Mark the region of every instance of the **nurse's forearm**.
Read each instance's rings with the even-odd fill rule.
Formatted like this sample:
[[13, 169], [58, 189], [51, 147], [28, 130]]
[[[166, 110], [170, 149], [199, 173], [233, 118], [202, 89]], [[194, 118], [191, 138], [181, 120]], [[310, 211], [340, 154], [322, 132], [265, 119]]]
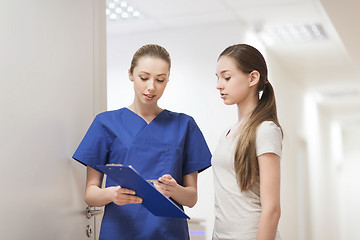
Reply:
[[106, 205], [112, 202], [113, 197], [116, 190], [116, 187], [100, 188], [98, 186], [92, 185], [94, 186], [88, 186], [85, 193], [85, 202], [91, 207], [101, 207]]
[[191, 186], [185, 187], [178, 185], [175, 191], [173, 192], [171, 197], [177, 202], [182, 205], [187, 206], [191, 208], [196, 205], [197, 199], [197, 191], [196, 187]]
[[92, 207], [97, 206], [95, 207], [100, 207], [104, 206], [112, 201], [115, 190], [116, 191], [115, 187], [111, 187], [102, 189], [101, 187], [103, 180], [103, 173], [100, 172], [88, 166], [87, 169], [87, 176], [85, 194], [85, 201], [88, 205]]

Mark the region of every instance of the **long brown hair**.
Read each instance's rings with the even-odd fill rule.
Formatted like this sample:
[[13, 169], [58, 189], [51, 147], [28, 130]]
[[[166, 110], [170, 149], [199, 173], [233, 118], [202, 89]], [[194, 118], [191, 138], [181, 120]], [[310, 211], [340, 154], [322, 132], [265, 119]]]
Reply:
[[248, 191], [255, 182], [259, 174], [259, 168], [256, 153], [256, 130], [261, 123], [265, 121], [273, 121], [281, 130], [281, 127], [278, 121], [275, 97], [273, 88], [268, 79], [268, 73], [266, 61], [260, 52], [255, 48], [246, 44], [237, 44], [227, 48], [221, 53], [219, 57], [226, 56], [233, 58], [241, 71], [248, 74], [255, 70], [260, 73], [260, 79], [257, 87], [260, 98], [248, 121], [245, 125], [242, 131], [235, 150], [234, 163], [237, 181], [240, 187], [241, 191]]
[[132, 59], [130, 69], [130, 73], [133, 73], [134, 68], [137, 66], [138, 60], [142, 57], [146, 57], [146, 56], [159, 58], [163, 60], [169, 64], [169, 69], [170, 71], [171, 64], [171, 60], [170, 56], [168, 52], [164, 47], [154, 44], [149, 44], [143, 46], [136, 51]]

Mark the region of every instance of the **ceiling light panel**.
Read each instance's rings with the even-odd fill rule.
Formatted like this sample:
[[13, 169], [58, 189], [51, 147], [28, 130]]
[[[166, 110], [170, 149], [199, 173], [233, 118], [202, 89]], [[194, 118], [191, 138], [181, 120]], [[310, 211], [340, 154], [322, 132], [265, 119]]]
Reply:
[[107, 19], [111, 21], [122, 21], [132, 19], [139, 19], [143, 17], [140, 11], [135, 7], [133, 2], [130, 0], [125, 0], [127, 1], [121, 0], [107, 0], [106, 5], [106, 11]]
[[290, 24], [285, 25], [276, 25], [278, 26], [270, 25], [266, 25], [261, 29], [257, 31], [261, 39], [268, 45], [281, 44], [285, 42], [289, 43], [300, 42], [305, 42], [323, 40], [329, 39], [328, 38], [323, 27], [319, 24], [295, 24], [297, 25]]
[[254, 0], [250, 1], [246, 0], [220, 0], [223, 2], [227, 4], [232, 7], [238, 8], [242, 8], [255, 7], [259, 8], [259, 6], [265, 6], [270, 5], [274, 6], [274, 5], [293, 4], [304, 3], [314, 1], [312, 0], [270, 0], [272, 1], [266, 0]]
[[200, 15], [204, 14], [211, 13], [215, 15], [220, 11], [227, 10], [225, 6], [218, 0], [184, 0], [180, 1], [170, 0], [153, 0], [149, 1], [139, 0], [133, 0], [133, 2], [140, 6], [143, 11], [146, 11], [146, 15], [160, 20], [167, 18], [174, 17], [182, 17], [186, 18], [187, 16], [196, 15]]

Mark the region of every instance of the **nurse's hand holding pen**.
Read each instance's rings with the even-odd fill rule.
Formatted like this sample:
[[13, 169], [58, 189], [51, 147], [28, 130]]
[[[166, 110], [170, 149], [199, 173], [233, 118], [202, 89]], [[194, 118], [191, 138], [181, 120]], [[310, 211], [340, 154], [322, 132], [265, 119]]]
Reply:
[[143, 203], [142, 202], [142, 198], [135, 196], [135, 191], [117, 186], [118, 187], [114, 187], [113, 197], [112, 202], [113, 202], [118, 205], [135, 204]]
[[155, 188], [168, 198], [172, 196], [179, 186], [174, 178], [172, 178], [172, 176], [168, 174], [165, 174], [156, 181], [154, 183]]
[[184, 176], [182, 181], [182, 185], [178, 184], [176, 180], [170, 175], [166, 174], [162, 176], [156, 181], [154, 183], [155, 188], [168, 198], [170, 197], [180, 204], [185, 206], [192, 207], [196, 204], [197, 200], [197, 184], [196, 186], [197, 178], [197, 171]]

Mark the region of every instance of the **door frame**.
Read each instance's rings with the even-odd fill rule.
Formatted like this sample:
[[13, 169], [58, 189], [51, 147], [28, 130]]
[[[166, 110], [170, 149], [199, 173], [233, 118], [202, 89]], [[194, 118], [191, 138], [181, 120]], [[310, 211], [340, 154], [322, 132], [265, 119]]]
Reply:
[[[107, 110], [107, 75], [106, 46], [106, 0], [93, 0], [93, 51], [94, 55], [93, 60], [93, 114], [94, 117], [99, 113]], [[102, 215], [95, 215], [94, 218], [94, 223], [95, 239], [98, 239], [99, 237]], [[95, 209], [103, 210], [105, 208], [103, 207]]]

